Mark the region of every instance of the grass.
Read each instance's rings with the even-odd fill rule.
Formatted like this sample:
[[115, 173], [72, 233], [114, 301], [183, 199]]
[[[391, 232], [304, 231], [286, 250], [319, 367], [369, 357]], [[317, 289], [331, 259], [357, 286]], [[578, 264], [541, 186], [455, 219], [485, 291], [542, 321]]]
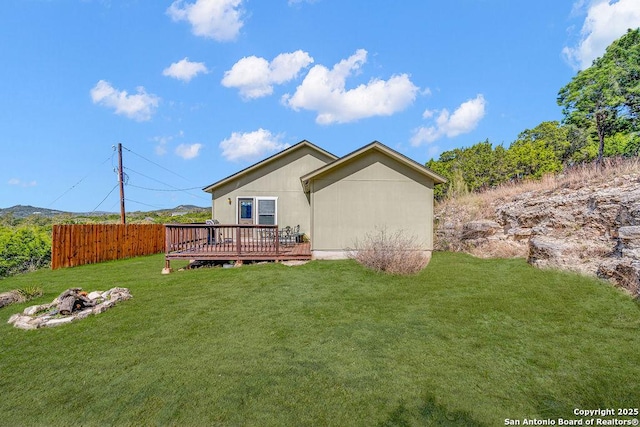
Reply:
[[[72, 424], [93, 425], [327, 425], [399, 426], [410, 425], [504, 425], [504, 418], [572, 418], [574, 408], [638, 407], [640, 394], [640, 309], [628, 296], [606, 284], [577, 275], [533, 269], [521, 260], [482, 260], [462, 254], [435, 253], [429, 266], [418, 275], [402, 277], [370, 272], [353, 261], [315, 261], [300, 267], [267, 264], [231, 269], [205, 269], [161, 275], [161, 255], [53, 271], [41, 271], [0, 280], [0, 291], [38, 285], [46, 294], [28, 304], [16, 304], [0, 311], [0, 426]], [[89, 291], [127, 286], [135, 297], [98, 316], [56, 328], [24, 332], [5, 324], [10, 315], [31, 304], [49, 302], [65, 289], [77, 285]]]

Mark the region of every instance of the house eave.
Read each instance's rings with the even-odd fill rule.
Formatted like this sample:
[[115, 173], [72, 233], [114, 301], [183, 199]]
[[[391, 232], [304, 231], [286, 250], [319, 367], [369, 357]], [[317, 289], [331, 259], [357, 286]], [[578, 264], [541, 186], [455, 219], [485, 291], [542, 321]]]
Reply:
[[376, 150], [385, 154], [397, 160], [433, 180], [435, 184], [442, 184], [448, 182], [445, 178], [434, 172], [422, 165], [402, 154], [377, 141], [373, 142], [350, 153], [342, 157], [337, 159], [332, 162], [304, 175], [300, 179], [307, 193], [310, 181], [319, 177], [361, 155], [371, 150]]
[[274, 161], [290, 153], [295, 150], [302, 148], [306, 146], [327, 156], [334, 159], [334, 160], [339, 158], [331, 153], [306, 140], [303, 140], [298, 143], [267, 158], [262, 160], [218, 181], [203, 188], [202, 190], [208, 193], [213, 193], [214, 190], [232, 181], [250, 173], [261, 167]]

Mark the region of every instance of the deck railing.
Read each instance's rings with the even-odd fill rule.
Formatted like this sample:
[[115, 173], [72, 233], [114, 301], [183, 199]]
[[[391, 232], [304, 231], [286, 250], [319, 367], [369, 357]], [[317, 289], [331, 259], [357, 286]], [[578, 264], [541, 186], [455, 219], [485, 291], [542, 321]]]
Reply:
[[278, 255], [281, 248], [278, 225], [233, 225], [217, 224], [213, 225], [201, 224], [166, 224], [166, 256], [188, 257], [189, 254], [196, 253], [201, 256], [209, 253], [213, 256], [222, 253], [235, 255], [239, 257], [250, 254], [273, 254]]

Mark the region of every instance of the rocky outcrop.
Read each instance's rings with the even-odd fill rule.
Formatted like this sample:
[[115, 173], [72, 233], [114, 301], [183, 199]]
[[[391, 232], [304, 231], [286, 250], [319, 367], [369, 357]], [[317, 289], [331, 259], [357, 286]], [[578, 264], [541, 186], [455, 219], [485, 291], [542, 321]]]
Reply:
[[526, 192], [492, 200], [483, 209], [481, 218], [463, 206], [450, 203], [435, 211], [439, 221], [436, 233], [438, 244], [442, 249], [465, 250], [477, 254], [500, 245], [509, 245], [514, 255], [525, 256], [531, 264], [540, 267], [561, 268], [608, 279], [627, 289], [636, 296], [640, 296], [640, 173], [622, 176], [596, 184], [585, 182], [583, 186], [563, 187]]
[[[116, 287], [104, 292], [95, 291], [90, 293], [82, 292], [81, 288], [73, 288], [64, 292], [49, 304], [37, 305], [28, 307], [21, 313], [15, 314], [9, 318], [8, 323], [20, 329], [35, 329], [58, 326], [99, 314], [114, 306], [118, 302], [132, 298], [128, 289]], [[67, 314], [64, 302], [69, 300], [69, 298], [73, 298], [70, 309]]]

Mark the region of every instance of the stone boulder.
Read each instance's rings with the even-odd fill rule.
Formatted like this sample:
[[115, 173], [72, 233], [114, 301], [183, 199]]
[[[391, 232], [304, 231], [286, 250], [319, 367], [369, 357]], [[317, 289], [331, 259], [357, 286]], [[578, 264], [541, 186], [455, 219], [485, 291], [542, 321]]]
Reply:
[[636, 298], [640, 298], [640, 262], [635, 261], [631, 261], [627, 259], [615, 260], [608, 260], [599, 265], [597, 272], [598, 276], [611, 281], [620, 285], [633, 294]]
[[540, 267], [546, 267], [555, 262], [555, 260], [562, 258], [564, 253], [570, 248], [567, 244], [560, 240], [544, 236], [537, 236], [529, 239], [529, 249], [528, 262], [533, 265]]
[[[96, 315], [102, 313], [113, 306], [117, 303], [132, 298], [132, 296], [127, 288], [122, 288], [116, 287], [104, 292], [95, 291], [86, 295], [80, 288], [73, 288], [66, 291], [56, 298], [49, 304], [31, 306], [24, 309], [22, 313], [15, 314], [9, 318], [8, 323], [20, 329], [35, 329], [58, 326], [88, 317], [90, 315]], [[91, 303], [74, 305], [75, 307], [68, 315], [63, 314], [60, 309], [61, 304], [69, 295], [77, 293], [82, 297], [76, 301], [88, 300]]]
[[503, 227], [495, 221], [486, 219], [482, 220], [471, 221], [464, 224], [462, 231], [461, 240], [473, 240], [487, 238], [494, 235], [499, 231], [503, 231]]

